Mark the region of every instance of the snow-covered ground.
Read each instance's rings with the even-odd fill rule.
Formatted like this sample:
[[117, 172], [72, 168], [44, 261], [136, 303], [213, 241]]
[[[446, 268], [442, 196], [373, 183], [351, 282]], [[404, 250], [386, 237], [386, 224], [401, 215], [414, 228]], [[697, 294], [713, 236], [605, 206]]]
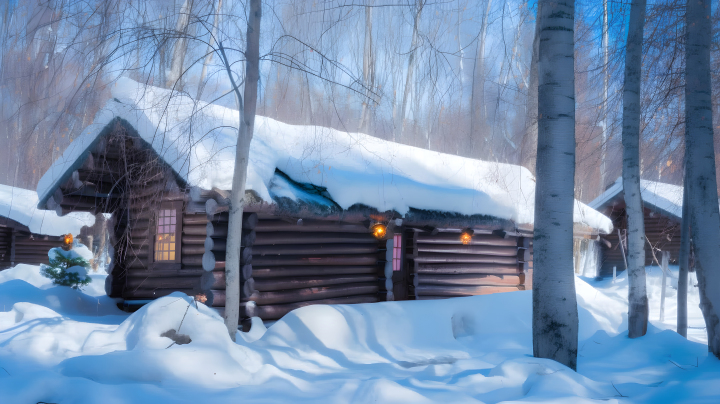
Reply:
[[[237, 345], [227, 336], [221, 319], [215, 312], [179, 293], [159, 299], [131, 315], [119, 311], [102, 292], [103, 277], [98, 275], [83, 292], [55, 286], [40, 276], [38, 267], [22, 265], [0, 273], [0, 403], [313, 403], [474, 403], [525, 402], [584, 403], [720, 403], [720, 361], [707, 354], [702, 318], [697, 307], [697, 288], [691, 288], [690, 308], [691, 340], [686, 340], [675, 333], [675, 290], [668, 288], [665, 323], [659, 323], [660, 270], [650, 267], [648, 282], [652, 323], [646, 336], [632, 341], [626, 337], [627, 279], [597, 281], [577, 278], [580, 330], [578, 374], [552, 361], [532, 358], [531, 317], [531, 291], [432, 301], [411, 301], [355, 305], [311, 306], [296, 310], [271, 326], [263, 335], [260, 323], [249, 336], [240, 333]], [[169, 330], [188, 337], [192, 342], [180, 345], [160, 335]]]

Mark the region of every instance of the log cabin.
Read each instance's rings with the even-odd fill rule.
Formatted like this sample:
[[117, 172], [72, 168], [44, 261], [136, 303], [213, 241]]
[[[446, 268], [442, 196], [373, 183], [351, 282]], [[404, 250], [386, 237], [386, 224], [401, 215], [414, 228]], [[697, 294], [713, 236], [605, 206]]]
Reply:
[[83, 230], [93, 225], [95, 220], [92, 215], [85, 213], [75, 213], [60, 218], [56, 213], [37, 209], [38, 196], [35, 191], [4, 185], [0, 185], [0, 271], [21, 264], [27, 264], [36, 265], [48, 262], [48, 249], [62, 244], [62, 235], [70, 233], [77, 237]]
[[[435, 299], [522, 290], [531, 288], [534, 179], [524, 167], [468, 159], [389, 142], [363, 134], [311, 126], [292, 126], [258, 115], [248, 161], [241, 254], [241, 315], [245, 325], [252, 316], [274, 321], [293, 309], [311, 304], [344, 304], [413, 299]], [[71, 212], [112, 213], [111, 238], [115, 253], [105, 288], [110, 296], [121, 300], [125, 306], [140, 304], [176, 291], [205, 297], [209, 306], [225, 310], [225, 261], [229, 203], [234, 167], [239, 112], [121, 78], [112, 89], [113, 97], [38, 182], [39, 207], [64, 215]], [[575, 202], [575, 236], [589, 238], [612, 231], [610, 220], [582, 203]]]
[[[646, 240], [645, 251], [645, 265], [660, 265], [662, 251], [670, 251], [670, 263], [677, 263], [679, 256], [682, 215], [683, 187], [675, 185], [645, 180], [641, 180], [641, 195], [643, 202], [644, 219]], [[603, 277], [612, 276], [614, 266], [618, 273], [627, 269], [626, 261], [627, 251], [627, 220], [623, 188], [622, 177], [620, 177], [589, 205], [610, 218], [613, 222], [614, 231], [609, 234], [602, 236], [599, 242], [600, 263], [597, 276]]]

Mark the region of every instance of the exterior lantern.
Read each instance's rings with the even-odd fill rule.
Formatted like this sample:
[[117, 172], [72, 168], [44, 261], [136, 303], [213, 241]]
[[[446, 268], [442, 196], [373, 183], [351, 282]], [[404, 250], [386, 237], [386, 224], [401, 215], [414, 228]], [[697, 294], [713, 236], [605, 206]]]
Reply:
[[382, 239], [386, 236], [387, 232], [387, 228], [384, 224], [380, 223], [374, 223], [370, 228], [370, 230], [374, 237], [378, 239]]
[[63, 237], [63, 242], [62, 249], [66, 251], [68, 251], [73, 248], [72, 247], [74, 240], [73, 235], [69, 233], [61, 237]]
[[467, 228], [468, 229], [464, 229], [461, 233], [460, 239], [462, 243], [462, 244], [466, 245], [469, 244], [475, 232], [471, 229]]

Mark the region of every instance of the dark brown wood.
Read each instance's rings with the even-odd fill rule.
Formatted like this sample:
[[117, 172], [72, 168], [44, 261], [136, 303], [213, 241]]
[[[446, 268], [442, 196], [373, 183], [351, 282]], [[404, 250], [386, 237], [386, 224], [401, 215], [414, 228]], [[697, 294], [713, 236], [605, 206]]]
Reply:
[[507, 265], [516, 265], [518, 260], [516, 256], [511, 257], [480, 255], [472, 255], [429, 253], [420, 253], [420, 255], [414, 259], [416, 263], [483, 263]]
[[517, 255], [518, 248], [515, 246], [498, 246], [476, 245], [448, 244], [419, 244], [418, 249], [419, 253], [437, 253], [473, 255], [482, 255], [501, 256], [512, 257]]
[[295, 244], [329, 244], [352, 243], [370, 243], [377, 244], [377, 240], [372, 235], [368, 234], [340, 233], [312, 233], [290, 232], [266, 233], [258, 232], [254, 244], [256, 246], [264, 245]]
[[312, 256], [296, 255], [270, 256], [253, 256], [253, 264], [258, 267], [281, 266], [315, 266], [362, 265], [374, 265], [384, 259], [384, 253], [379, 253], [374, 255], [370, 254], [360, 255], [316, 255]]
[[150, 289], [153, 288], [178, 289], [187, 289], [200, 290], [201, 281], [200, 277], [169, 277], [153, 278], [149, 277], [145, 278], [137, 277], [128, 277], [126, 280], [126, 287], [133, 289], [138, 288]]
[[492, 274], [496, 275], [505, 274], [518, 274], [518, 265], [487, 264], [416, 264], [416, 272], [420, 274], [472, 274]]
[[183, 265], [192, 266], [202, 266], [202, 259], [203, 255], [183, 255], [181, 259], [181, 261]]
[[430, 285], [421, 284], [415, 288], [416, 292], [419, 296], [439, 296], [456, 297], [480, 295], [515, 291], [522, 290], [520, 287], [514, 286], [452, 286]]
[[317, 287], [274, 292], [259, 292], [256, 297], [252, 298], [258, 305], [281, 304], [291, 303], [349, 296], [373, 294], [378, 292], [379, 288], [376, 282], [368, 283], [350, 284], [338, 286], [333, 286]]
[[136, 269], [126, 269], [126, 275], [128, 278], [132, 277], [139, 278], [154, 277], [161, 278], [184, 277], [201, 277], [205, 271], [198, 267], [190, 267], [192, 268], [170, 269], [152, 269], [148, 270]]
[[[252, 314], [266, 320], [278, 320], [291, 311], [299, 308], [317, 304], [348, 304], [371, 303], [378, 302], [379, 298], [377, 294], [362, 295], [343, 297], [323, 299], [312, 301], [301, 302], [279, 305], [263, 305], [255, 307]], [[246, 312], [245, 307], [241, 307], [241, 316], [245, 317], [249, 314]]]
[[207, 236], [207, 229], [206, 225], [186, 225], [188, 226], [183, 226], [182, 231], [183, 234], [186, 235]]
[[335, 285], [370, 282], [378, 281], [377, 274], [367, 274], [365, 275], [327, 276], [321, 277], [306, 277], [284, 278], [261, 279], [255, 280], [255, 289], [261, 292], [272, 291], [277, 291], [308, 288], [324, 286]]
[[[460, 233], [440, 233], [434, 236], [429, 233], [421, 232], [417, 234], [418, 244], [455, 244], [462, 245], [460, 241]], [[488, 234], [475, 234], [472, 238], [468, 245], [480, 245], [503, 246], [517, 246], [517, 242], [515, 238], [502, 238], [496, 235]]]
[[419, 276], [419, 285], [447, 285], [470, 286], [517, 286], [522, 284], [519, 275], [454, 275], [435, 275], [423, 274]]
[[257, 264], [253, 264], [252, 273], [254, 278], [258, 279], [269, 279], [289, 277], [300, 276], [318, 276], [341, 275], [366, 274], [377, 274], [379, 270], [378, 266], [301, 266], [279, 267], [268, 267], [262, 268], [257, 266]]
[[188, 288], [186, 289], [160, 289], [162, 288], [154, 289], [133, 289], [125, 288], [122, 293], [122, 297], [128, 300], [138, 300], [155, 299], [166, 296], [174, 292], [181, 292], [186, 294], [192, 297], [198, 290]]
[[256, 229], [259, 232], [331, 232], [354, 233], [368, 234], [370, 230], [366, 226], [356, 223], [347, 223], [330, 221], [307, 219], [303, 219], [298, 223], [297, 219], [293, 223], [283, 220], [276, 219], [274, 220], [262, 220], [258, 222]]
[[253, 254], [262, 256], [279, 255], [302, 255], [325, 254], [340, 254], [344, 255], [353, 254], [374, 254], [379, 252], [380, 250], [377, 244], [329, 244], [325, 245], [321, 244], [286, 244], [282, 245], [257, 245], [253, 247]]
[[188, 245], [204, 245], [206, 238], [207, 237], [203, 234], [204, 235], [183, 235], [181, 239], [182, 240], [182, 244], [183, 246]]

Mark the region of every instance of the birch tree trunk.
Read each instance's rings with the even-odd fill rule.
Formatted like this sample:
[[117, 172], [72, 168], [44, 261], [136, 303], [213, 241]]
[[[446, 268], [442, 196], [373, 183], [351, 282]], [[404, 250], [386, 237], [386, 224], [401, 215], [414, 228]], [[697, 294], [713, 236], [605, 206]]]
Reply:
[[522, 164], [535, 175], [537, 147], [538, 123], [538, 70], [537, 66], [538, 62], [539, 43], [540, 33], [540, 24], [538, 20], [541, 10], [541, 4], [538, 2], [538, 17], [536, 21], [531, 60], [528, 89], [526, 117], [526, 132], [522, 142]]
[[539, 16], [540, 32], [538, 70], [539, 78], [538, 101], [538, 131], [537, 176], [535, 200], [534, 259], [533, 290], [533, 352], [535, 357], [553, 359], [575, 370], [577, 366], [578, 319], [573, 262], [573, 221], [575, 150], [574, 50], [574, 1], [556, 2], [549, 0], [541, 0], [541, 12]]
[[600, 185], [599, 194], [603, 193], [605, 189], [606, 175], [606, 171], [608, 128], [608, 86], [609, 75], [608, 72], [608, 46], [609, 42], [608, 23], [608, 17], [607, 0], [603, 0], [603, 28], [602, 39], [603, 61], [603, 79], [602, 110], [603, 116], [602, 127], [601, 161], [600, 174]]
[[644, 219], [640, 185], [640, 120], [641, 108], [640, 99], [643, 31], [645, 16], [646, 0], [632, 0], [626, 50], [623, 102], [623, 126], [622, 133], [623, 155], [623, 185], [626, 208], [628, 232], [627, 254], [629, 287], [628, 292], [628, 338], [642, 337], [646, 333], [649, 313], [645, 274], [645, 242]]
[[682, 215], [681, 242], [679, 256], [679, 268], [677, 296], [677, 332], [682, 336], [687, 338], [687, 298], [688, 284], [689, 266], [690, 246], [691, 230], [689, 225], [690, 221], [689, 205], [688, 200], [688, 189], [687, 170], [684, 178]]
[[[240, 303], [240, 272], [239, 274], [242, 231], [242, 221], [249, 152], [254, 129], [254, 124], [257, 101], [257, 88], [259, 77], [259, 48], [261, 9], [261, 0], [250, 0], [246, 40], [247, 40], [245, 55], [246, 75], [244, 89], [244, 106], [238, 89], [230, 72], [229, 64], [226, 57], [223, 57], [240, 105], [240, 116], [231, 201], [228, 229], [225, 272], [226, 284], [225, 324], [231, 337], [234, 341], [238, 327]], [[221, 52], [225, 53], [220, 44]]]
[[185, 55], [187, 51], [187, 40], [186, 35], [189, 23], [189, 19], [192, 6], [191, 0], [184, 0], [176, 25], [176, 34], [180, 36], [176, 41], [173, 50], [171, 62], [170, 72], [167, 83], [168, 88], [174, 88], [178, 90], [182, 90], [182, 86], [179, 81], [182, 74]]
[[686, 131], [685, 138], [686, 150], [688, 198], [695, 255], [695, 264], [700, 296], [700, 305], [706, 324], [708, 336], [708, 350], [720, 359], [720, 322], [717, 311], [720, 307], [720, 216], [718, 205], [718, 199], [715, 158], [714, 154], [711, 97], [710, 54], [711, 33], [711, 0], [688, 0], [686, 14], [686, 90], [685, 97]]
[[197, 99], [199, 100], [201, 96], [204, 86], [204, 82], [207, 74], [207, 70], [210, 63], [211, 63], [215, 45], [216, 41], [216, 36], [220, 20], [220, 13], [222, 9], [222, 0], [218, 0], [216, 12], [214, 16], [212, 29], [210, 37], [208, 43], [207, 53], [203, 63], [203, 65], [198, 83], [198, 88]]
[[473, 76], [471, 98], [471, 106], [472, 110], [470, 118], [471, 120], [470, 124], [471, 154], [474, 157], [484, 156], [481, 151], [484, 146], [488, 145], [488, 140], [486, 136], [486, 131], [480, 130], [487, 122], [485, 100], [485, 67], [484, 60], [486, 37], [490, 8], [491, 10], [492, 0], [486, 0], [486, 6], [481, 25], [481, 31], [478, 40], [478, 44], [473, 71]]
[[372, 2], [369, 2], [368, 6], [365, 7], [365, 34], [363, 56], [363, 83], [366, 88], [365, 93], [365, 98], [363, 101], [359, 127], [360, 132], [368, 133], [368, 105], [370, 102], [371, 90], [374, 86], [374, 60], [372, 42], [372, 6], [371, 8]]
[[417, 9], [414, 20], [412, 39], [405, 85], [403, 98], [399, 116], [399, 123], [395, 126], [400, 128], [400, 133], [398, 137], [399, 142], [404, 142], [404, 135], [406, 120], [406, 111], [412, 83], [415, 63], [415, 55], [418, 44], [418, 28], [421, 15], [425, 2], [425, 0], [418, 0], [417, 5]]

